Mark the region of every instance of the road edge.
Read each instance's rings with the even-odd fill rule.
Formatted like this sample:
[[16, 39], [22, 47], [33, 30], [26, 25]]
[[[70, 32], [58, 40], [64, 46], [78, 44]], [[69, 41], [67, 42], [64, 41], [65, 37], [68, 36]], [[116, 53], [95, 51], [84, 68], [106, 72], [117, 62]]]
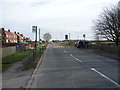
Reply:
[[31, 88], [32, 83], [33, 85], [34, 78], [37, 72], [37, 71], [41, 64], [44, 56], [47, 50], [47, 47], [46, 49], [42, 55], [37, 65], [30, 78], [25, 88]]

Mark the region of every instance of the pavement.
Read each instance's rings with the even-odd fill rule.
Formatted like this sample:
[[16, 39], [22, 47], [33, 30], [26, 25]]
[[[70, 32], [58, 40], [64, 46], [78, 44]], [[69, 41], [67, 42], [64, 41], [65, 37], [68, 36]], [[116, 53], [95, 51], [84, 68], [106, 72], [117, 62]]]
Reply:
[[34, 70], [35, 69], [31, 69], [24, 71], [22, 71], [23, 65], [24, 62], [25, 64], [25, 60], [21, 61], [15, 63], [6, 71], [2, 73], [2, 88], [25, 88], [30, 78], [30, 77], [32, 74]]
[[32, 88], [120, 88], [119, 80], [118, 75], [119, 77], [118, 73], [120, 62], [114, 59], [107, 57], [99, 55], [89, 51], [76, 48], [72, 47], [65, 47], [61, 46], [56, 43], [53, 43], [49, 45], [42, 60], [42, 62], [38, 69], [36, 73], [33, 77], [34, 77], [34, 79], [30, 85], [27, 87]]
[[0, 71], [0, 90], [2, 89], [2, 73]]

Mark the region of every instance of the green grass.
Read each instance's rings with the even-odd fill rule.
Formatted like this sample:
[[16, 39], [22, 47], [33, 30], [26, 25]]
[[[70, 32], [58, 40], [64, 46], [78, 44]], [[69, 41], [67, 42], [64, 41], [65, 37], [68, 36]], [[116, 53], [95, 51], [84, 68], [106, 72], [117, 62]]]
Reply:
[[[45, 47], [36, 53], [36, 56], [33, 61], [33, 57], [30, 61], [29, 59], [29, 62], [24, 65], [23, 70], [23, 71], [26, 70], [33, 68], [35, 68], [42, 55], [45, 50]], [[47, 46], [47, 45], [46, 44], [46, 46]]]
[[[2, 72], [6, 71], [8, 68], [12, 66], [12, 64], [18, 61], [20, 61], [24, 59], [24, 58], [32, 53], [32, 51], [26, 51], [18, 53], [17, 53], [10, 56], [8, 56], [2, 59]], [[24, 63], [23, 71], [26, 70], [27, 70], [31, 68], [35, 68], [37, 64], [37, 63], [39, 60], [45, 49], [46, 48], [42, 49], [39, 53], [38, 51], [37, 53], [34, 61], [32, 57], [29, 61], [29, 63], [28, 61], [25, 65]], [[44, 47], [45, 47], [48, 45], [46, 44]]]
[[20, 61], [26, 57], [27, 56], [31, 54], [31, 51], [25, 51], [23, 52], [17, 53], [10, 56], [8, 56], [2, 59], [2, 63], [4, 64], [8, 64], [13, 63], [19, 61]]
[[31, 54], [31, 51], [25, 51], [23, 52], [17, 53], [10, 56], [8, 56], [2, 59], [2, 72], [6, 71], [7, 69], [11, 67], [14, 62], [20, 61], [26, 57], [27, 56]]

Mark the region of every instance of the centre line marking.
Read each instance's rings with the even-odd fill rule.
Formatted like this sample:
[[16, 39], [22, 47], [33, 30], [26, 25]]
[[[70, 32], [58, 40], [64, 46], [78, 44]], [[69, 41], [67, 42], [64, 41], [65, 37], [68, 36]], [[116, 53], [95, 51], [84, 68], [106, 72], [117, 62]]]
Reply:
[[69, 55], [78, 61], [81, 62], [82, 62], [82, 61], [75, 57], [71, 54]]
[[73, 57], [73, 55], [71, 54], [69, 55]]
[[67, 51], [65, 50], [63, 51], [67, 53]]
[[105, 75], [100, 72], [94, 68], [92, 68], [90, 69], [96, 72], [102, 76], [103, 77], [110, 81], [116, 85], [120, 88], [120, 85], [116, 82]]

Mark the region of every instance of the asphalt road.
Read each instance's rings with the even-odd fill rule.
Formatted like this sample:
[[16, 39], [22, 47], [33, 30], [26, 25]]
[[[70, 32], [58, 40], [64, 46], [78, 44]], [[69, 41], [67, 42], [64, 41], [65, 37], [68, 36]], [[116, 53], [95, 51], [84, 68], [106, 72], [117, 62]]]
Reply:
[[35, 78], [31, 86], [31, 88], [116, 88], [120, 87], [118, 80], [118, 61], [110, 58], [108, 57], [102, 56], [98, 54], [96, 54], [90, 51], [78, 49], [79, 48], [69, 47], [69, 48], [61, 46], [55, 43], [51, 43], [53, 44], [50, 44], [46, 51], [45, 55], [44, 55], [42, 63], [39, 68], [36, 75], [34, 76]]

